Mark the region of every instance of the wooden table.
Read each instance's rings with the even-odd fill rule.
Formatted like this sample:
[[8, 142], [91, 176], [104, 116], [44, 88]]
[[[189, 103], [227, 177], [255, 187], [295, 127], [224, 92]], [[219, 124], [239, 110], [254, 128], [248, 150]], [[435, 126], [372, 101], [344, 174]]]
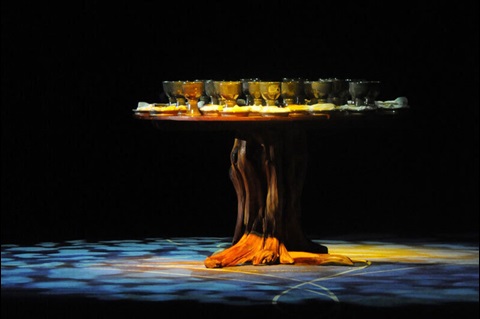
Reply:
[[282, 264], [333, 264], [353, 265], [355, 261], [345, 256], [328, 254], [328, 247], [312, 242], [304, 233], [301, 223], [301, 196], [307, 169], [307, 130], [334, 130], [378, 126], [395, 124], [396, 120], [405, 118], [406, 112], [372, 111], [363, 113], [335, 112], [316, 115], [284, 116], [263, 117], [259, 116], [164, 116], [153, 116], [148, 113], [135, 113], [135, 118], [151, 121], [158, 129], [167, 130], [232, 130], [236, 133], [230, 156], [231, 164], [229, 172], [238, 200], [236, 225], [231, 247], [206, 258], [205, 263], [206, 268], [216, 268], [249, 264], [257, 265]]

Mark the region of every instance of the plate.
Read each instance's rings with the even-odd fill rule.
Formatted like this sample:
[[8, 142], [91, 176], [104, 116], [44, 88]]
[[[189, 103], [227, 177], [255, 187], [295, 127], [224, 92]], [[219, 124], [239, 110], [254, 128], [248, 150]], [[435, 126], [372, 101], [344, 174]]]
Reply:
[[363, 106], [355, 107], [357, 106], [349, 105], [344, 105], [339, 108], [339, 110], [344, 111], [352, 112], [354, 113], [358, 113], [371, 112], [377, 110], [377, 107]]
[[204, 116], [218, 116], [220, 115], [220, 111], [216, 110], [200, 110], [201, 114]]
[[179, 110], [177, 107], [173, 106], [156, 106], [152, 108], [151, 115], [156, 116], [168, 116], [177, 115], [179, 111]]
[[321, 103], [317, 104], [314, 104], [309, 106], [309, 110], [307, 111], [312, 115], [324, 115], [332, 112], [336, 110], [336, 108], [335, 104], [331, 103]]
[[288, 116], [291, 112], [290, 108], [287, 107], [283, 108], [275, 106], [267, 106], [263, 107], [260, 113], [261, 116], [266, 117], [283, 117]]
[[302, 116], [309, 115], [309, 106], [307, 105], [291, 105], [290, 107], [289, 105], [290, 112], [290, 116]]
[[136, 109], [132, 109], [132, 111], [140, 113], [148, 113], [152, 111], [152, 108], [142, 108], [138, 109], [138, 108]]
[[378, 109], [391, 110], [395, 110], [408, 108], [408, 106], [396, 104], [378, 104], [376, 105]]
[[309, 111], [292, 111], [289, 116], [307, 116], [311, 114]]
[[137, 110], [138, 109], [133, 109], [134, 113], [137, 117], [143, 117], [147, 118], [150, 117], [150, 111], [148, 110], [141, 110], [143, 109]]
[[309, 111], [308, 114], [312, 116], [326, 116], [333, 111]]
[[249, 115], [251, 111], [251, 108], [248, 106], [234, 106], [232, 107], [224, 107], [222, 111], [219, 113], [223, 116], [229, 116], [244, 117]]
[[255, 106], [250, 106], [250, 112], [249, 116], [260, 116], [260, 114], [262, 110], [263, 106], [253, 105]]
[[260, 112], [261, 116], [266, 117], [287, 117], [289, 116], [291, 112]]
[[223, 111], [219, 113], [222, 115], [220, 116], [233, 117], [244, 117], [249, 116], [250, 112], [251, 111], [246, 111], [228, 112]]
[[150, 115], [155, 116], [173, 116], [178, 114], [180, 112], [177, 110], [167, 110], [165, 111], [152, 111], [150, 114]]
[[207, 104], [200, 108], [199, 109], [202, 115], [207, 116], [218, 116], [220, 115], [220, 111], [224, 108], [223, 107], [219, 105]]

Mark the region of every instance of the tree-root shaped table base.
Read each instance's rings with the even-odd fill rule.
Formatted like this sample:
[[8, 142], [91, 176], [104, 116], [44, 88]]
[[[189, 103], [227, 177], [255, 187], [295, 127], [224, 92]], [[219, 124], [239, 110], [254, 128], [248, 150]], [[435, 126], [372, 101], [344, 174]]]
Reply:
[[232, 246], [207, 258], [204, 265], [208, 268], [219, 268], [247, 264], [260, 265], [283, 264], [329, 264], [354, 265], [353, 261], [348, 257], [329, 254], [327, 247], [315, 243], [308, 239], [303, 232], [301, 224], [301, 194], [306, 174], [307, 158], [307, 146], [306, 133], [300, 129], [257, 129], [259, 130], [238, 131], [231, 154], [230, 178], [236, 191], [238, 201], [236, 226]]
[[[313, 116], [276, 116], [272, 117], [254, 116], [160, 116], [142, 112], [135, 112], [135, 118], [151, 120], [157, 128], [167, 130], [235, 130], [237, 134], [231, 154], [230, 178], [236, 191], [238, 201], [237, 218], [231, 247], [206, 258], [205, 266], [209, 268], [236, 266], [250, 263], [254, 265], [289, 264], [313, 264], [317, 265], [330, 264], [352, 265], [369, 261], [354, 261], [347, 257], [329, 254], [327, 247], [313, 242], [304, 235], [301, 220], [301, 195], [307, 167], [307, 150], [306, 129], [330, 129], [371, 127], [373, 122], [389, 128], [400, 123], [403, 127], [402, 119], [410, 119], [408, 110], [378, 111], [372, 112], [337, 112]], [[320, 220], [317, 225], [321, 229], [328, 227]]]
[[211, 256], [207, 257], [204, 263], [207, 268], [220, 268], [232, 266], [238, 266], [247, 264], [260, 265], [285, 264], [298, 264], [321, 265], [331, 264], [353, 266], [355, 262], [348, 257], [341, 255], [314, 253], [299, 251], [288, 251], [284, 244], [274, 237], [262, 237], [253, 233], [248, 234], [244, 234], [240, 240], [233, 246]]

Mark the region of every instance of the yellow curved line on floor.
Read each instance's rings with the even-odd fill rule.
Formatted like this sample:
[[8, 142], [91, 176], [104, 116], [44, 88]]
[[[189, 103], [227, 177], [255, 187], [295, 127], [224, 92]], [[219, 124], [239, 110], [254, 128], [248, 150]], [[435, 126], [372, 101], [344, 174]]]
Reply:
[[459, 250], [440, 248], [435, 247], [435, 248], [392, 245], [391, 246], [371, 245], [342, 245], [332, 247], [333, 245], [328, 248], [332, 254], [339, 254], [348, 256], [352, 259], [359, 258], [363, 258], [371, 261], [375, 260], [379, 261], [402, 262], [424, 262], [430, 260], [437, 262], [443, 260], [447, 260], [450, 262], [453, 260], [465, 262], [466, 261], [470, 261], [478, 264], [478, 251], [468, 250], [463, 249]]

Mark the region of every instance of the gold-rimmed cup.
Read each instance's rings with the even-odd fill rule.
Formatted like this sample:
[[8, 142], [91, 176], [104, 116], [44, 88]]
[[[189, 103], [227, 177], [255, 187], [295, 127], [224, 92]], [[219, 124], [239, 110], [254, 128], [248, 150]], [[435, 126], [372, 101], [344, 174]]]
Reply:
[[198, 108], [198, 102], [203, 94], [204, 90], [204, 82], [200, 80], [196, 80], [194, 81], [184, 81], [182, 86], [183, 94], [188, 102], [186, 115], [191, 116], [200, 116], [201, 114]]
[[299, 102], [297, 102], [301, 93], [301, 84], [299, 80], [287, 78], [283, 78], [281, 84], [281, 96], [283, 101], [283, 105], [286, 106], [297, 104]]
[[242, 82], [240, 81], [220, 81], [219, 84], [219, 92], [222, 98], [224, 99], [225, 103], [225, 107], [233, 107], [237, 104], [237, 100], [241, 94], [242, 92]]
[[328, 99], [333, 88], [332, 81], [327, 79], [320, 79], [316, 81], [311, 81], [311, 86], [313, 94], [315, 97], [317, 101], [317, 103], [328, 103]]
[[277, 102], [281, 94], [281, 82], [279, 81], [260, 81], [260, 88], [261, 94], [263, 98], [266, 102], [266, 106], [277, 106]]
[[258, 80], [252, 80], [248, 81], [248, 89], [253, 101], [253, 106], [263, 106], [263, 100], [260, 88], [260, 81]]

